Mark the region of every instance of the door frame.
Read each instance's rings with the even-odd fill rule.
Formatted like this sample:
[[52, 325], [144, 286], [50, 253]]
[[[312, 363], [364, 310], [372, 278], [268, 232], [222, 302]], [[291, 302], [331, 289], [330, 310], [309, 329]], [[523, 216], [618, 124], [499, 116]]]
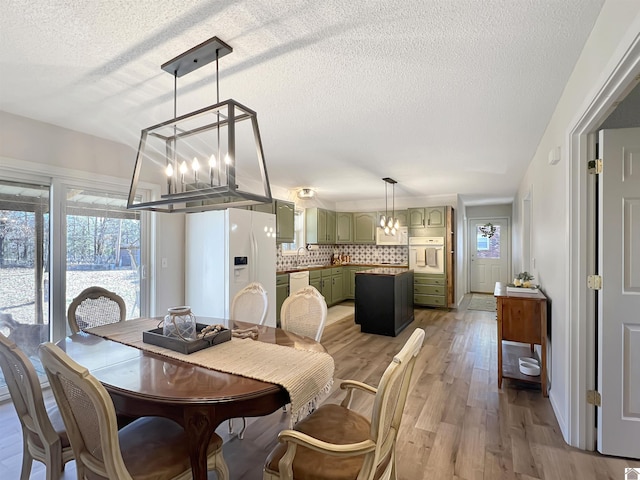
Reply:
[[507, 234], [504, 242], [507, 246], [508, 250], [507, 263], [507, 271], [512, 273], [512, 246], [511, 242], [512, 234], [512, 228], [511, 219], [505, 216], [495, 217], [481, 216], [483, 217], [467, 217], [465, 225], [466, 229], [465, 237], [467, 265], [467, 281], [466, 290], [469, 294], [471, 291], [472, 273], [471, 248], [470, 237], [472, 229], [472, 224], [479, 222], [490, 222], [498, 220], [506, 222], [506, 228]]
[[640, 19], [633, 23], [639, 28], [630, 28], [628, 34], [624, 37], [592, 96], [585, 98], [585, 107], [570, 124], [567, 137], [568, 153], [568, 196], [567, 223], [570, 227], [568, 237], [568, 251], [566, 295], [569, 299], [566, 310], [566, 318], [570, 319], [568, 326], [567, 343], [563, 359], [568, 366], [570, 384], [568, 411], [565, 416], [567, 420], [567, 439], [569, 444], [580, 449], [594, 450], [596, 441], [595, 424], [595, 407], [586, 403], [586, 391], [595, 388], [595, 376], [596, 354], [594, 333], [596, 326], [595, 293], [587, 288], [586, 278], [595, 268], [596, 251], [594, 225], [596, 212], [593, 200], [594, 186], [587, 172], [587, 162], [594, 157], [595, 136], [599, 127], [615, 108], [620, 98], [624, 97], [636, 84], [636, 78], [640, 72]]

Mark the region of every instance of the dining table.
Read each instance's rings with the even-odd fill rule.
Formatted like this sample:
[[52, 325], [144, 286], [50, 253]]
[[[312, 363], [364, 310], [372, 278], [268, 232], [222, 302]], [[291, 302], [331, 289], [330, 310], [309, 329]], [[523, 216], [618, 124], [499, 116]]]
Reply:
[[[265, 416], [291, 402], [289, 392], [281, 385], [197, 365], [175, 358], [122, 343], [112, 339], [81, 331], [56, 342], [71, 358], [88, 369], [101, 383], [110, 395], [119, 418], [133, 419], [145, 416], [158, 416], [172, 419], [183, 427], [187, 433], [193, 479], [207, 479], [207, 445], [212, 434], [221, 423], [231, 418]], [[326, 354], [326, 350], [319, 342], [278, 328], [259, 326], [240, 321], [198, 317], [198, 323], [215, 324], [219, 323], [230, 329], [246, 329], [252, 327], [258, 331], [257, 341], [309, 352], [321, 352]], [[130, 320], [123, 323], [139, 321], [148, 326], [151, 320], [161, 323], [162, 317]]]

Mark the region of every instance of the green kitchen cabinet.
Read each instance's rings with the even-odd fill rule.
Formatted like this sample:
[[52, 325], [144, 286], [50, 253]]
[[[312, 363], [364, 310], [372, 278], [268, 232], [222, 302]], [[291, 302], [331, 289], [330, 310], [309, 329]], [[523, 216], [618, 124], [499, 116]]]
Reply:
[[394, 218], [397, 219], [400, 227], [405, 227], [409, 225], [408, 220], [408, 210], [400, 210], [393, 212], [390, 209], [388, 212], [382, 211], [377, 212], [377, 221], [376, 225], [379, 226], [380, 218], [387, 215], [394, 215]]
[[327, 210], [326, 227], [327, 242], [325, 243], [332, 244], [336, 243], [336, 211]]
[[272, 203], [253, 205], [251, 209], [259, 212], [275, 214], [276, 216], [276, 243], [291, 243], [294, 241], [295, 229], [294, 223], [295, 213], [295, 203], [282, 200], [274, 199]]
[[355, 299], [355, 282], [356, 272], [368, 269], [371, 267], [353, 266], [343, 266], [343, 295], [344, 299]]
[[331, 269], [323, 269], [321, 276], [321, 289], [320, 291], [324, 298], [328, 306], [331, 304], [332, 298], [332, 280]]
[[425, 211], [426, 227], [445, 227], [445, 207], [426, 207]]
[[446, 207], [442, 206], [438, 207], [414, 208], [408, 208], [409, 228], [412, 236], [444, 236], [444, 231], [446, 219], [445, 214]]
[[379, 221], [376, 212], [358, 212], [353, 214], [354, 234], [353, 243], [358, 244], [375, 244], [376, 240], [376, 230]]
[[316, 207], [305, 209], [305, 238], [307, 243], [314, 244], [331, 244], [335, 243], [336, 235], [336, 216], [335, 212]]
[[335, 267], [331, 269], [332, 274], [331, 277], [331, 306], [340, 302], [344, 299], [343, 284], [343, 267]]
[[353, 214], [350, 212], [336, 212], [336, 243], [340, 244], [344, 244], [353, 243]]
[[322, 293], [322, 275], [321, 270], [313, 270], [309, 272], [309, 284], [314, 287], [320, 292]]
[[281, 326], [280, 325], [280, 312], [282, 305], [284, 301], [289, 295], [289, 274], [280, 274], [276, 276], [276, 306], [275, 304], [276, 312], [277, 327]]
[[425, 208], [409, 208], [407, 212], [408, 218], [408, 227], [411, 229], [420, 229], [426, 226], [425, 212]]
[[414, 305], [447, 307], [446, 296], [447, 292], [446, 279], [444, 274], [414, 274]]
[[295, 204], [292, 202], [277, 200], [275, 202], [276, 226], [276, 243], [290, 243], [294, 242], [295, 232]]

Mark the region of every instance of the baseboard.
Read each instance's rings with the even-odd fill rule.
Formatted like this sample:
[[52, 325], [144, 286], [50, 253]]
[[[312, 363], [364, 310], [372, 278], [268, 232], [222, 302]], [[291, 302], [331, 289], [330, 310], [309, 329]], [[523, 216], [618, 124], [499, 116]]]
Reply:
[[560, 429], [564, 440], [570, 446], [569, 439], [569, 434], [568, 427], [566, 421], [564, 417], [561, 413], [562, 410], [558, 404], [555, 396], [552, 389], [550, 389], [549, 394], [549, 400], [553, 410]]

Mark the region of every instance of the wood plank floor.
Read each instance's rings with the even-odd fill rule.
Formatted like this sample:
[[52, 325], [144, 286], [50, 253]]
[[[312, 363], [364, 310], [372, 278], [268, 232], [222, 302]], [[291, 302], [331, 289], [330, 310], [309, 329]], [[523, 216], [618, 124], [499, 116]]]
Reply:
[[[435, 479], [604, 480], [623, 479], [625, 467], [640, 468], [640, 461], [603, 456], [571, 448], [565, 444], [548, 400], [542, 397], [539, 388], [504, 381], [502, 390], [497, 390], [495, 313], [463, 309], [455, 310], [416, 309], [416, 321], [396, 339], [361, 333], [351, 319], [327, 327], [322, 342], [336, 361], [335, 388], [327, 402], [338, 403], [343, 396], [336, 388], [341, 380], [350, 378], [376, 385], [392, 357], [401, 347], [415, 326], [426, 330], [426, 341], [417, 363], [397, 446], [399, 478], [405, 480]], [[260, 479], [263, 461], [274, 444], [277, 433], [287, 425], [286, 413], [278, 411], [269, 416], [251, 420], [243, 441], [227, 433], [225, 423], [218, 430], [225, 440], [224, 453], [233, 479]], [[12, 404], [0, 404], [0, 480], [19, 479], [22, 445], [20, 428]], [[360, 395], [353, 407], [365, 414], [369, 413], [372, 402]], [[32, 472], [32, 479], [45, 479], [43, 466], [36, 462]], [[64, 480], [76, 479], [74, 465], [70, 464], [65, 471]], [[210, 480], [217, 477], [211, 472]], [[47, 393], [47, 401], [53, 401]]]

